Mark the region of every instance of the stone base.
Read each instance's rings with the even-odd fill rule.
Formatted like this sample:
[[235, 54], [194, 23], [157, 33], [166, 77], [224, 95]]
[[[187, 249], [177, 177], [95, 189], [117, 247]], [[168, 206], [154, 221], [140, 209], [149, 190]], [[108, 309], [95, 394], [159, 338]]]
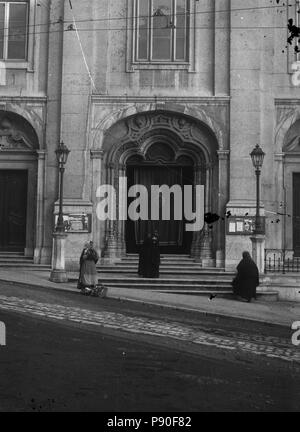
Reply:
[[224, 268], [225, 266], [225, 256], [223, 251], [221, 250], [217, 250], [216, 253], [216, 268]]
[[260, 273], [263, 274], [265, 269], [265, 259], [264, 261], [265, 255], [265, 235], [255, 234], [254, 235], [250, 237], [252, 244], [252, 257], [256, 264]]
[[63, 283], [68, 282], [68, 279], [67, 274], [65, 270], [52, 270], [50, 276], [49, 280], [56, 283]]
[[216, 267], [216, 261], [213, 259], [201, 259], [200, 261], [202, 265], [203, 268], [214, 267]]

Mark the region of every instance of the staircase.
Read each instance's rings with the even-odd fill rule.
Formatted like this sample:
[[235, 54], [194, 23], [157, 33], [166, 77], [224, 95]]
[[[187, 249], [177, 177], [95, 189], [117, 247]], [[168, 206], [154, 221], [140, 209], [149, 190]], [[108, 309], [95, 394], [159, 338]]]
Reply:
[[[192, 258], [187, 255], [163, 255], [161, 258], [160, 275], [160, 279], [146, 279], [138, 277], [137, 273], [138, 267], [138, 256], [134, 254], [129, 254], [119, 262], [110, 265], [98, 264], [99, 281], [108, 287], [121, 288], [129, 288], [133, 289], [157, 291], [161, 293], [185, 294], [196, 295], [225, 297], [232, 298], [232, 289], [231, 282], [234, 276], [234, 272], [225, 272], [225, 269], [219, 268], [202, 268], [200, 264], [195, 262]], [[271, 292], [258, 294], [269, 300], [277, 300], [277, 293]]]
[[29, 257], [25, 256], [23, 252], [0, 252], [0, 270], [16, 268], [23, 270], [50, 270], [50, 265], [44, 265], [34, 264], [33, 257]]

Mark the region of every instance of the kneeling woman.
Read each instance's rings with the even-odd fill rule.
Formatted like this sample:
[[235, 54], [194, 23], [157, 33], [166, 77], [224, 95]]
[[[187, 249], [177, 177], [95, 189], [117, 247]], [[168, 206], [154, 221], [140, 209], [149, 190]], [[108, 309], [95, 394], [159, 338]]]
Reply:
[[95, 288], [98, 282], [98, 276], [96, 266], [97, 261], [98, 263], [99, 257], [96, 251], [93, 246], [93, 241], [86, 243], [81, 255], [80, 260], [80, 273], [79, 278], [78, 287], [82, 292], [87, 293], [90, 289], [90, 291]]

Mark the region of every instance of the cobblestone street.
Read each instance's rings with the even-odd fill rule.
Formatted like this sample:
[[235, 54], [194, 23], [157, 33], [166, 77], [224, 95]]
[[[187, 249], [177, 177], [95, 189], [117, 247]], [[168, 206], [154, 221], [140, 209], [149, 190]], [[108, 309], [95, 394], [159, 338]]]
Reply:
[[47, 318], [53, 320], [61, 320], [89, 325], [136, 334], [150, 335], [152, 336], [170, 338], [195, 344], [215, 347], [226, 350], [240, 351], [246, 353], [280, 359], [286, 361], [291, 362], [300, 363], [300, 350], [292, 346], [291, 340], [272, 336], [266, 336], [219, 329], [210, 329], [206, 331], [200, 330], [195, 326], [144, 317], [133, 317], [125, 314], [108, 311], [94, 311], [77, 307], [69, 307], [61, 305], [46, 303], [14, 297], [0, 296], [0, 309], [8, 311], [20, 312], [25, 314]]

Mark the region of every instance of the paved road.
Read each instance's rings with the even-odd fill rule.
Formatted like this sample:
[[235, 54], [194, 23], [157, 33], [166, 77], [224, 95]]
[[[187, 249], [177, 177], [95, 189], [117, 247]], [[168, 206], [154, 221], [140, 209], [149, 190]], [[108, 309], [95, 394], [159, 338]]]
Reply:
[[1, 377], [0, 382], [0, 411], [119, 411], [123, 412], [154, 411], [162, 412], [203, 411], [287, 411], [300, 409], [300, 383], [290, 370], [270, 367], [270, 362], [259, 366], [250, 361], [246, 364], [241, 362], [208, 358], [179, 351], [174, 347], [163, 347], [145, 343], [137, 339], [132, 341], [78, 328], [66, 326], [62, 323], [47, 321], [5, 311], [0, 317], [6, 321], [8, 332], [8, 346], [0, 348]]
[[78, 295], [23, 289], [2, 285], [0, 289], [0, 319], [7, 325], [7, 347], [0, 347], [0, 410], [25, 411], [161, 411], [262, 411], [294, 411], [300, 409], [299, 349], [291, 347], [290, 334], [281, 328], [251, 325], [247, 328], [236, 328], [235, 322], [214, 322], [189, 315], [140, 305], [134, 305], [115, 301], [86, 298]]
[[233, 350], [251, 354], [260, 355], [271, 358], [276, 358], [290, 362], [295, 362], [300, 364], [300, 350], [292, 345], [290, 339], [281, 338], [273, 336], [251, 335], [237, 331], [233, 331], [218, 329], [213, 329], [200, 330], [195, 326], [183, 324], [179, 322], [135, 316], [133, 317], [123, 313], [119, 313], [111, 311], [95, 311], [79, 307], [73, 307], [56, 304], [46, 303], [17, 297], [0, 295], [0, 309], [8, 311], [12, 311], [55, 320], [60, 320], [95, 326], [108, 329], [112, 329], [135, 334], [140, 334], [166, 338], [166, 337], [199, 345], [210, 346], [226, 350]]

